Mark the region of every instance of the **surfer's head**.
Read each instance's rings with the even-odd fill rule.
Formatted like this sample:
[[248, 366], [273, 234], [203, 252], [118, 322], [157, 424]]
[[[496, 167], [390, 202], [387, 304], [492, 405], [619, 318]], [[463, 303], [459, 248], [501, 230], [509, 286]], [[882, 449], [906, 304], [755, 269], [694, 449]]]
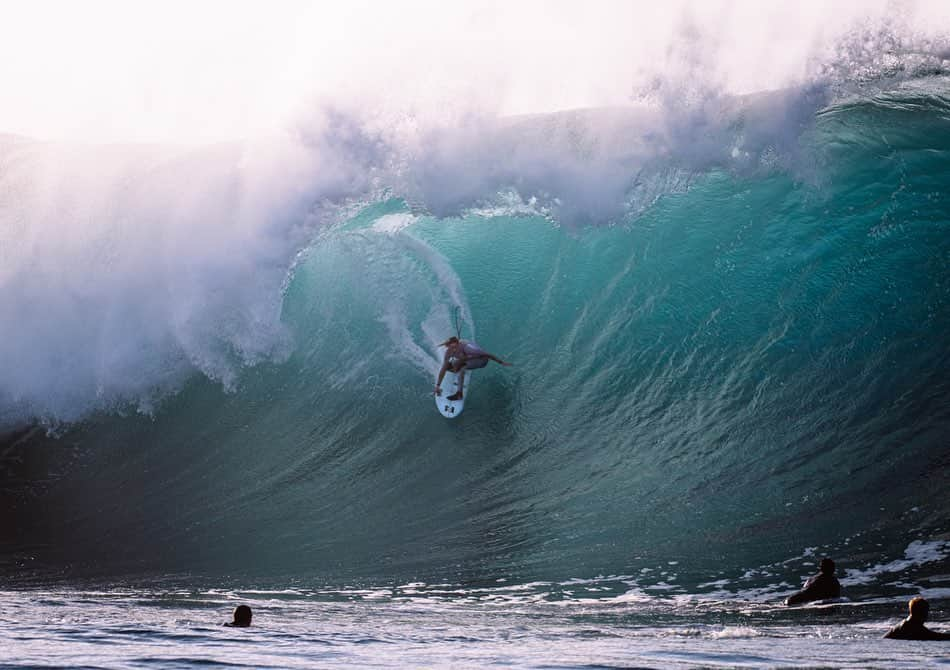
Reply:
[[239, 627], [247, 627], [251, 625], [252, 617], [252, 613], [251, 608], [247, 605], [239, 605], [234, 609], [232, 626]]
[[928, 601], [921, 597], [915, 597], [909, 601], [909, 610], [912, 617], [921, 619], [922, 620], [926, 620], [929, 613], [929, 605]]
[[458, 337], [456, 336], [452, 336], [438, 346], [449, 346], [455, 344], [456, 344], [460, 341]]
[[833, 560], [828, 558], [823, 558], [819, 564], [819, 568], [820, 572], [829, 574], [833, 574], [835, 571], [835, 564]]

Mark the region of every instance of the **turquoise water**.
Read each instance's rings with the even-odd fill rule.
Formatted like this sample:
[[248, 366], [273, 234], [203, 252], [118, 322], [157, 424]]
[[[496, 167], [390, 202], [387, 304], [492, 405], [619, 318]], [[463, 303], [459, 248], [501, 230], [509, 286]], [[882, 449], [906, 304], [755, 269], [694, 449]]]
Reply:
[[[578, 666], [807, 666], [835, 664], [882, 668], [946, 662], [933, 648], [878, 640], [914, 593], [929, 596], [938, 628], [950, 600], [947, 466], [950, 428], [950, 244], [950, 104], [945, 80], [934, 80], [831, 104], [756, 145], [748, 118], [716, 152], [655, 155], [626, 181], [615, 176], [632, 160], [621, 145], [579, 168], [577, 145], [564, 155], [549, 148], [481, 171], [480, 192], [448, 195], [429, 204], [421, 167], [341, 209], [315, 205], [294, 188], [260, 192], [214, 167], [231, 155], [149, 160], [154, 175], [116, 191], [95, 182], [89, 212], [115, 214], [103, 228], [52, 243], [34, 234], [36, 255], [5, 273], [0, 314], [16, 326], [4, 348], [3, 419], [21, 437], [4, 442], [2, 557], [7, 590], [0, 599], [10, 664], [191, 665], [206, 659], [273, 668], [315, 664]], [[463, 334], [516, 365], [476, 371], [462, 417], [446, 422], [431, 407], [438, 342], [453, 333], [457, 308]], [[825, 554], [836, 558], [848, 602], [832, 610], [787, 611], [777, 606]], [[235, 601], [252, 601], [261, 623], [250, 632], [218, 628]], [[7, 140], [8, 165], [31, 165], [51, 149]], [[192, 198], [182, 180], [208, 173], [214, 184]], [[69, 198], [44, 212], [45, 222], [75, 211]], [[531, 135], [509, 124], [499, 137]], [[122, 155], [114, 171], [144, 159]], [[187, 194], [155, 209], [166, 192]], [[263, 228], [251, 225], [264, 209], [271, 214]], [[590, 208], [591, 190], [606, 203]]]

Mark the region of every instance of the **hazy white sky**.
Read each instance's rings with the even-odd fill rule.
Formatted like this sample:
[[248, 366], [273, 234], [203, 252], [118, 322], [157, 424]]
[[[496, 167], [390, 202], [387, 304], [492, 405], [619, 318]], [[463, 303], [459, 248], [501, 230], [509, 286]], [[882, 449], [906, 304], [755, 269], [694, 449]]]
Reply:
[[683, 68], [703, 73], [736, 93], [773, 87], [804, 78], [809, 57], [856, 21], [891, 16], [932, 32], [950, 26], [950, 2], [867, 0], [824, 2], [665, 0], [661, 2], [530, 0], [372, 2], [364, 0], [337, 3], [271, 0], [265, 2], [90, 0], [75, 3], [0, 0], [0, 131], [50, 138], [207, 141], [252, 135], [278, 128], [313, 99], [363, 99], [367, 104], [443, 108], [472, 105], [500, 113], [542, 112], [575, 107], [629, 103], [635, 87], [657, 73]]

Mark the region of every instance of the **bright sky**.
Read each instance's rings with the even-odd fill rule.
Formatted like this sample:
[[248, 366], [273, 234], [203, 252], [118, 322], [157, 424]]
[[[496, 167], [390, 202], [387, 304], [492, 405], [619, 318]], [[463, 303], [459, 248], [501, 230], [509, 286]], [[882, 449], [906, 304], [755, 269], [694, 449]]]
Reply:
[[[665, 1], [529, 0], [346, 2], [178, 0], [87, 0], [71, 3], [42, 0], [0, 0], [0, 130], [47, 138], [111, 140], [206, 141], [259, 134], [280, 127], [308, 101], [356, 99], [378, 105], [471, 105], [501, 113], [543, 112], [566, 108], [630, 103], [633, 88], [652, 75], [689, 62], [734, 92], [774, 88], [803, 77], [809, 53], [856, 20], [882, 16], [894, 6], [913, 25], [950, 28], [950, 2], [899, 2], [879, 0], [802, 1]], [[690, 24], [696, 27], [693, 50], [685, 47]]]

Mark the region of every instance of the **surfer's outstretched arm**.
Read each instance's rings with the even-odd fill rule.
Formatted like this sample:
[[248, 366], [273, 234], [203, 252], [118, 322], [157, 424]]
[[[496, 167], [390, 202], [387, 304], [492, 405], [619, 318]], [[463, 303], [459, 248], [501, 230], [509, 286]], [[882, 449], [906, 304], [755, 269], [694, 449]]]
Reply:
[[491, 354], [487, 354], [488, 358], [504, 366], [509, 366], [514, 365], [511, 363], [503, 360]]

